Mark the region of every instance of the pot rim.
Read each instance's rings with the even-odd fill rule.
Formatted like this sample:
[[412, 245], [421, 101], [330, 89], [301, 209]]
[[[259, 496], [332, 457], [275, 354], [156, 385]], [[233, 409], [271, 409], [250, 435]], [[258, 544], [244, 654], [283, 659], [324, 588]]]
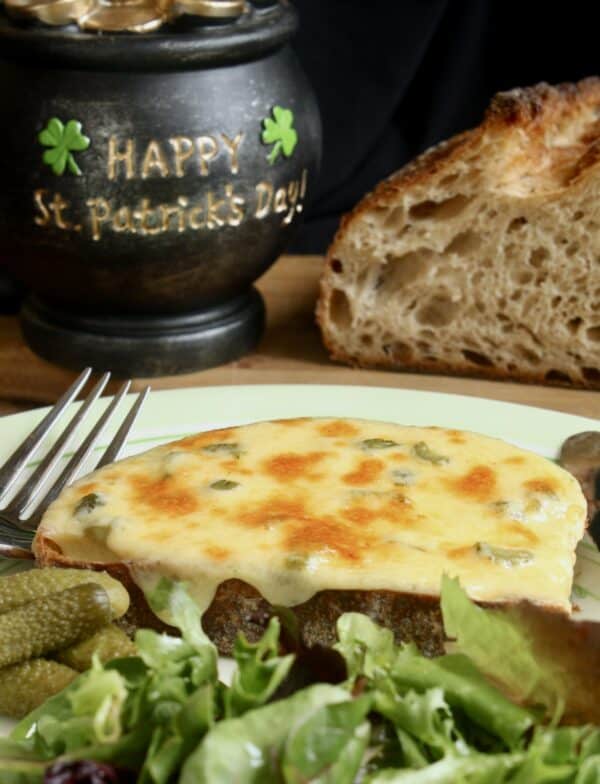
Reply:
[[176, 22], [169, 30], [165, 27], [154, 33], [88, 33], [69, 27], [51, 27], [38, 24], [25, 26], [14, 23], [0, 6], [0, 59], [23, 63], [29, 67], [34, 61], [50, 68], [66, 67], [81, 70], [119, 71], [194, 70], [249, 61], [284, 45], [296, 33], [299, 15], [288, 0], [279, 0], [277, 5], [263, 9], [252, 8], [234, 23], [181, 28]]

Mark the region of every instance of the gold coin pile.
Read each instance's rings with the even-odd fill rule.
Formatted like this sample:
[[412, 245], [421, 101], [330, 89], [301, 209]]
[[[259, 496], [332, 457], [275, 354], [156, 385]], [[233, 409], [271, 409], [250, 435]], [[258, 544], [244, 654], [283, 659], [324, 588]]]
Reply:
[[211, 19], [231, 19], [239, 17], [246, 9], [245, 0], [3, 0], [8, 14], [16, 18], [25, 19], [36, 19], [48, 25], [61, 26], [76, 23], [82, 30], [100, 32], [129, 32], [144, 33], [153, 31], [176, 17], [186, 14]]

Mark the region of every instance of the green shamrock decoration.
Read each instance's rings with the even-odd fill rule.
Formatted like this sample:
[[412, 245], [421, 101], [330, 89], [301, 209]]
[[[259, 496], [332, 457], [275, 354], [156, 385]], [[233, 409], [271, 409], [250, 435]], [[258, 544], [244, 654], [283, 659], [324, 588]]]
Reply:
[[90, 139], [81, 132], [81, 123], [75, 120], [70, 120], [64, 125], [57, 117], [50, 119], [45, 129], [40, 132], [38, 140], [43, 146], [51, 148], [44, 152], [43, 161], [50, 166], [56, 175], [62, 175], [67, 167], [72, 174], [80, 176], [82, 173], [78, 166], [72, 153], [86, 150], [90, 145]]
[[268, 157], [269, 164], [273, 164], [277, 160], [281, 152], [288, 158], [292, 155], [298, 141], [298, 136], [296, 131], [293, 127], [294, 119], [294, 115], [292, 111], [277, 105], [272, 110], [273, 120], [269, 117], [263, 120], [263, 130], [261, 138], [264, 144], [275, 144]]

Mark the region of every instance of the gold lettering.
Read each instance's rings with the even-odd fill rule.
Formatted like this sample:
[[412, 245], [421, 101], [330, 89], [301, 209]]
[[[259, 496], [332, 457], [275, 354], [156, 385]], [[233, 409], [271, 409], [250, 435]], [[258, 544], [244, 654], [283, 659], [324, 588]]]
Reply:
[[163, 230], [158, 219], [158, 210], [154, 210], [150, 208], [150, 203], [149, 199], [145, 198], [140, 203], [140, 207], [133, 212], [134, 219], [139, 222], [138, 233], [142, 235], [154, 235], [159, 233]]
[[181, 233], [185, 231], [186, 227], [186, 214], [185, 209], [189, 205], [189, 201], [187, 197], [181, 197], [181, 196], [177, 199], [179, 207], [183, 208], [179, 210], [178, 221], [178, 232]]
[[174, 151], [175, 175], [180, 178], [184, 176], [185, 170], [184, 164], [192, 155], [194, 151], [193, 139], [183, 136], [178, 136], [169, 139], [169, 142]]
[[145, 153], [142, 165], [142, 179], [146, 179], [151, 176], [152, 171], [157, 170], [160, 177], [168, 177], [169, 173], [168, 163], [167, 162], [159, 142], [154, 140], [149, 143]]
[[273, 186], [268, 182], [264, 181], [259, 183], [255, 188], [257, 195], [257, 206], [255, 212], [255, 217], [259, 219], [263, 219], [270, 213], [273, 194]]
[[54, 213], [55, 224], [59, 229], [66, 230], [70, 229], [71, 225], [63, 216], [64, 210], [69, 206], [69, 202], [64, 200], [60, 193], [55, 193], [53, 200], [49, 205], [49, 209]]
[[132, 179], [135, 175], [135, 166], [134, 162], [135, 144], [134, 140], [130, 138], [126, 140], [125, 150], [119, 150], [117, 136], [110, 136], [108, 144], [108, 179], [113, 180], [117, 179], [121, 163], [125, 164], [125, 175], [126, 179]]
[[274, 205], [274, 211], [277, 213], [286, 212], [288, 208], [286, 197], [287, 197], [287, 191], [285, 187], [282, 187], [277, 190], [275, 194]]
[[298, 181], [294, 180], [288, 184], [287, 195], [289, 207], [289, 211], [282, 222], [287, 225], [291, 223], [295, 214], [300, 188]]
[[229, 201], [230, 212], [227, 219], [227, 224], [234, 227], [240, 225], [244, 217], [244, 211], [242, 208], [245, 203], [244, 199], [234, 193], [234, 188], [232, 184], [227, 184], [225, 187], [225, 191], [226, 197]]
[[[107, 231], [143, 236], [172, 232], [183, 233], [190, 230], [196, 231], [206, 229], [213, 230], [225, 226], [238, 227], [246, 217], [247, 203], [244, 197], [236, 191], [234, 182], [224, 183], [222, 190], [205, 192], [195, 200], [179, 194], [173, 202], [159, 204], [153, 207], [149, 198], [141, 198], [135, 206], [111, 201], [101, 197], [87, 199], [92, 238], [96, 241], [101, 240]], [[54, 219], [58, 227], [79, 230], [79, 226], [70, 226], [62, 214], [69, 205], [60, 194], [54, 194], [51, 202], [48, 198], [48, 191], [33, 192], [38, 212], [36, 216], [40, 225], [52, 225]], [[260, 209], [271, 211], [273, 187], [268, 183], [262, 183]], [[289, 202], [293, 207], [293, 198]], [[296, 182], [296, 193], [299, 186]]]
[[110, 204], [108, 201], [103, 198], [94, 198], [86, 200], [86, 204], [90, 210], [90, 216], [92, 228], [92, 239], [97, 242], [101, 237], [101, 226], [109, 220], [111, 211]]
[[221, 137], [228, 152], [230, 157], [230, 172], [236, 175], [239, 171], [239, 157], [238, 155], [240, 146], [244, 136], [243, 132], [239, 132], [232, 140], [225, 134], [221, 132]]
[[218, 212], [225, 203], [224, 200], [214, 200], [214, 195], [210, 190], [207, 195], [206, 220], [206, 225], [208, 229], [212, 229], [220, 227], [224, 225], [225, 221], [219, 216]]
[[44, 203], [44, 197], [47, 192], [47, 189], [37, 189], [34, 193], [34, 204], [39, 210], [41, 214], [35, 216], [34, 220], [37, 225], [43, 227], [48, 225], [51, 221], [50, 212]]
[[113, 230], [118, 233], [127, 232], [136, 233], [132, 218], [132, 213], [130, 207], [124, 206], [117, 210], [113, 217], [112, 226]]
[[197, 206], [190, 210], [188, 217], [188, 222], [190, 227], [194, 230], [199, 230], [205, 228], [205, 222], [202, 220], [203, 208], [202, 206]]
[[162, 216], [162, 231], [165, 232], [169, 230], [170, 226], [169, 227], [171, 216], [177, 216], [180, 210], [178, 206], [168, 205], [161, 204], [159, 208]]
[[200, 174], [206, 177], [209, 173], [209, 168], [208, 164], [216, 157], [218, 150], [218, 146], [214, 137], [210, 136], [201, 136], [196, 139], [196, 143], [198, 152], [200, 169]]

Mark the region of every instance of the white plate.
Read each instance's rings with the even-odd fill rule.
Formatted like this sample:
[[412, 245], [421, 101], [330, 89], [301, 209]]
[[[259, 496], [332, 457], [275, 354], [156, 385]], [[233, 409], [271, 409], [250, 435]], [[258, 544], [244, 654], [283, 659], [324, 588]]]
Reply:
[[[360, 417], [412, 425], [433, 425], [471, 430], [501, 438], [551, 459], [555, 458], [563, 441], [576, 432], [599, 429], [600, 423], [594, 420], [547, 410], [471, 397], [414, 391], [359, 387], [301, 385], [233, 386], [153, 392], [146, 403], [124, 454], [130, 455], [185, 435], [214, 427], [246, 423], [259, 420], [300, 416], [325, 416]], [[600, 618], [600, 554], [591, 541], [585, 540], [578, 548], [574, 594], [574, 601], [578, 608], [578, 617]], [[4, 461], [45, 413], [44, 409], [0, 419], [0, 464]], [[113, 435], [109, 430], [96, 451], [102, 450]], [[0, 560], [0, 570], [15, 568], [15, 563]], [[10, 724], [0, 718], [0, 733], [8, 731]], [[95, 405], [97, 413], [106, 406], [106, 400]]]

